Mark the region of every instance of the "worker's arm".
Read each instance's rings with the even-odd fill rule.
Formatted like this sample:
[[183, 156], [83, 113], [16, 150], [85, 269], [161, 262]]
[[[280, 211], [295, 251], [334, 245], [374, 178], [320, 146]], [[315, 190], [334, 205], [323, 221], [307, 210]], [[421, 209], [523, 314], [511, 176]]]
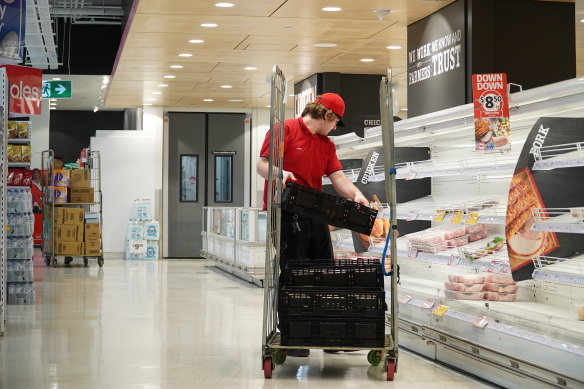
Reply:
[[[258, 160], [256, 168], [258, 174], [264, 178], [264, 179], [268, 180], [269, 166], [269, 160], [261, 156]], [[287, 180], [296, 181], [295, 177], [292, 172], [282, 170], [283, 177], [282, 181], [284, 186]], [[277, 175], [276, 169], [274, 174]]]
[[335, 172], [328, 176], [335, 190], [342, 195], [351, 199], [354, 201], [364, 205], [369, 206], [369, 202], [367, 200], [361, 192], [346, 176], [341, 170], [340, 170]]

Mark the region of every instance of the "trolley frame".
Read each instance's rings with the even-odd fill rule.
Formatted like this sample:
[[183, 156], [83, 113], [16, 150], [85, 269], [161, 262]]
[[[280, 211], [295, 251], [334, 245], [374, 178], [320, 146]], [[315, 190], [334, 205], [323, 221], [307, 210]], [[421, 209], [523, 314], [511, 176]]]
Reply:
[[[274, 66], [271, 81], [270, 137], [268, 181], [267, 228], [264, 291], [262, 363], [265, 378], [271, 378], [275, 365], [284, 363], [287, 349], [314, 349], [347, 351], [370, 350], [368, 357], [369, 362], [375, 365], [383, 361], [383, 370], [387, 375], [387, 380], [392, 380], [397, 369], [398, 352], [397, 335], [398, 328], [397, 307], [397, 277], [391, 276], [390, 298], [391, 302], [389, 322], [391, 329], [390, 334], [385, 334], [384, 347], [375, 348], [365, 347], [284, 346], [281, 343], [281, 336], [277, 329], [278, 319], [278, 302], [280, 270], [280, 256], [281, 206], [284, 140], [284, 123], [286, 92], [286, 78], [278, 66]], [[386, 160], [386, 165], [394, 169], [386, 172], [386, 191], [392, 215], [391, 220], [392, 232], [397, 231], [396, 214], [395, 174], [389, 173], [395, 170], [393, 155], [393, 120], [390, 74], [387, 78], [383, 77], [380, 87], [380, 101], [383, 141]], [[391, 266], [392, 274], [397, 274], [396, 235], [391, 233]]]
[[[55, 212], [56, 207], [71, 207], [82, 208], [87, 212], [96, 212], [99, 216], [100, 235], [103, 237], [102, 231], [103, 222], [102, 205], [101, 176], [101, 160], [99, 151], [89, 151], [88, 156], [88, 163], [90, 171], [90, 182], [91, 186], [94, 190], [94, 202], [86, 204], [82, 203], [55, 203], [52, 198], [54, 196], [53, 191], [52, 180], [54, 176], [54, 169], [53, 165], [54, 157], [54, 150], [46, 150], [42, 152], [42, 178], [44, 200], [43, 211], [43, 218], [42, 251], [46, 266], [56, 267], [58, 264], [58, 259], [63, 258], [64, 263], [68, 264], [72, 262], [74, 258], [79, 258], [83, 259], [84, 265], [88, 267], [89, 258], [95, 258], [100, 268], [104, 265], [103, 248], [103, 238], [100, 241], [100, 255], [80, 255], [76, 256], [70, 255], [57, 255], [55, 251], [56, 237]], [[46, 201], [50, 199], [53, 201]]]

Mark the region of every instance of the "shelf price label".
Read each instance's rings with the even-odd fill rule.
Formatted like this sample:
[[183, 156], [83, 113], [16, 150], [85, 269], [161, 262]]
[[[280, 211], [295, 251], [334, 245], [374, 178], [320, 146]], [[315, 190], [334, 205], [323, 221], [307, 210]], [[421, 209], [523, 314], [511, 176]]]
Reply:
[[466, 224], [472, 225], [477, 223], [479, 219], [480, 215], [477, 213], [469, 213], [465, 221]]
[[416, 258], [418, 254], [418, 250], [415, 247], [411, 246], [410, 246], [408, 250], [408, 257], [411, 258]]
[[418, 212], [414, 210], [410, 210], [406, 219], [406, 221], [412, 221], [417, 219], [419, 215], [419, 213]]
[[401, 295], [400, 297], [399, 295], [397, 301], [401, 304], [407, 304], [412, 298], [411, 296], [407, 295]]
[[480, 314], [472, 324], [474, 326], [480, 328], [484, 328], [488, 323], [488, 321], [486, 317]]
[[436, 300], [434, 299], [428, 298], [426, 299], [425, 299], [421, 306], [422, 309], [432, 309], [434, 306], [436, 302]]
[[435, 213], [435, 217], [434, 215], [433, 221], [439, 222], [443, 221], [446, 215], [446, 211], [444, 210], [436, 210]]
[[433, 314], [438, 316], [442, 316], [448, 311], [449, 307], [441, 304], [435, 309], [433, 310], [432, 311]]
[[464, 216], [464, 213], [462, 212], [454, 212], [452, 219], [451, 218], [451, 223], [458, 224], [460, 224]]

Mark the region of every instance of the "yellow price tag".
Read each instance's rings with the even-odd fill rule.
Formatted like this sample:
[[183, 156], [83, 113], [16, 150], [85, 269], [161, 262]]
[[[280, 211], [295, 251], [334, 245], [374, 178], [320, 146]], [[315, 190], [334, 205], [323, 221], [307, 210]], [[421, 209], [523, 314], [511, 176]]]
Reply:
[[466, 224], [475, 224], [477, 223], [479, 218], [479, 214], [477, 213], [469, 213], [468, 215], [468, 219], [466, 220]]
[[439, 305], [436, 309], [432, 311], [432, 313], [438, 316], [442, 316], [448, 311], [449, 307], [444, 305]]
[[451, 221], [451, 223], [458, 224], [460, 223], [464, 215], [464, 213], [462, 212], [456, 212], [455, 211], [454, 216]]
[[4, 228], [7, 230], [10, 230], [10, 227], [9, 227], [5, 225], [4, 224]]
[[437, 210], [433, 219], [433, 221], [440, 222], [444, 220], [446, 213], [446, 211], [442, 210]]

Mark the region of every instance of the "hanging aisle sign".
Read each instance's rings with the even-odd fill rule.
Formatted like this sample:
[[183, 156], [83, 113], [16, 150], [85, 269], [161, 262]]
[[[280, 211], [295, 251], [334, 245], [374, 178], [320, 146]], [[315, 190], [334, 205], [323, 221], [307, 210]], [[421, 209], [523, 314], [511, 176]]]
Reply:
[[21, 63], [24, 57], [26, 14], [26, 9], [25, 0], [0, 0], [0, 61], [14, 63]]
[[496, 73], [492, 74], [474, 74], [472, 78], [474, 109], [476, 150], [497, 150], [508, 151], [511, 146], [511, 133], [509, 117], [509, 102], [507, 90], [507, 77], [505, 73]]

